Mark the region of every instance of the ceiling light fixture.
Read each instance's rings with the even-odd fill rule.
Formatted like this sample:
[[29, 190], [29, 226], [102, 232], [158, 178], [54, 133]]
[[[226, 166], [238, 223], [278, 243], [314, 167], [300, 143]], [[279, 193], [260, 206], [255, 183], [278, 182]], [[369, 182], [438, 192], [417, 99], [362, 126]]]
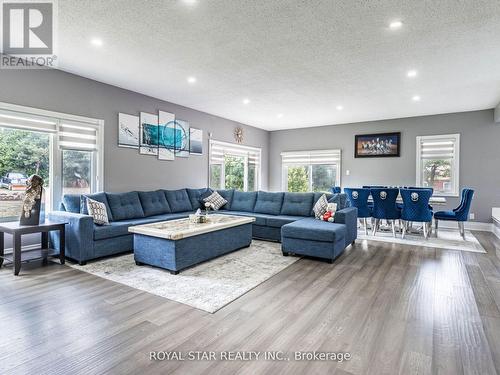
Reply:
[[197, 4], [197, 0], [183, 0], [184, 3], [188, 5], [195, 5]]
[[338, 111], [342, 111], [343, 110], [343, 106], [341, 105], [337, 105], [336, 108]]
[[91, 44], [94, 46], [99, 47], [103, 46], [103, 40], [99, 38], [95, 38], [91, 39]]
[[276, 115], [278, 116], [277, 117], [278, 119], [283, 118], [284, 115], [281, 113]]
[[412, 78], [416, 77], [418, 73], [417, 72], [416, 70], [409, 70], [407, 73], [407, 77]]
[[412, 98], [413, 101], [415, 102], [419, 102], [421, 99], [422, 98], [418, 95], [414, 95]]
[[389, 28], [392, 30], [395, 30], [400, 29], [403, 25], [402, 21], [396, 20], [397, 21], [393, 21], [389, 24]]
[[243, 99], [243, 104], [245, 104], [246, 105], [250, 103], [250, 100], [248, 98], [244, 98], [246, 99]]
[[196, 77], [192, 76], [191, 76], [187, 78], [187, 82], [190, 84], [193, 84], [197, 82], [197, 81]]

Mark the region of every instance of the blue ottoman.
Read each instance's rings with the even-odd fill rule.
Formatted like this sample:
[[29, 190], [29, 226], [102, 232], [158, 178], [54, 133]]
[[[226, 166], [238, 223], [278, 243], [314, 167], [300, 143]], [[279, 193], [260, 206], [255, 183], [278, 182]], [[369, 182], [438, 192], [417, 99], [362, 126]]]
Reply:
[[341, 255], [348, 244], [345, 243], [346, 237], [346, 226], [343, 224], [331, 223], [311, 218], [307, 218], [284, 225], [281, 230], [282, 254], [286, 256], [291, 253], [314, 257], [322, 258], [332, 262]]

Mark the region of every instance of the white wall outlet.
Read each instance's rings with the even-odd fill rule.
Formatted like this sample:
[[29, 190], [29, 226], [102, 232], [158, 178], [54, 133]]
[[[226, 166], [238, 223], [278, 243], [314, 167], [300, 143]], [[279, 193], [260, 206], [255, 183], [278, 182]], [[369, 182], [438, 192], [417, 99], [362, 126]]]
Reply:
[[469, 218], [470, 220], [474, 220], [475, 218], [475, 214], [474, 213], [470, 213], [469, 216]]
[[350, 174], [350, 170], [346, 170], [346, 175], [349, 176]]

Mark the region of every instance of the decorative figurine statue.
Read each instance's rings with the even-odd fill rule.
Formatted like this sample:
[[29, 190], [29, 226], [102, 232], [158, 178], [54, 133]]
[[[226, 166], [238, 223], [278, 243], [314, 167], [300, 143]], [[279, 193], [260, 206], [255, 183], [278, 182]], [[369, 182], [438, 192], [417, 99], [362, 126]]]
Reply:
[[44, 181], [39, 175], [33, 175], [28, 178], [26, 191], [22, 207], [22, 213], [20, 219], [20, 225], [39, 225], [40, 221], [41, 204], [43, 189], [43, 185]]

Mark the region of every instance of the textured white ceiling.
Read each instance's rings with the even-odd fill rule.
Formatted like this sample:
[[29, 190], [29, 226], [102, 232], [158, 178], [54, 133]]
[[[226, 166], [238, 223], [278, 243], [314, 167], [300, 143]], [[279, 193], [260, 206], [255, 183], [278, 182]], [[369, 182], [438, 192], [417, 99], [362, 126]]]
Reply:
[[[63, 70], [268, 130], [344, 123], [493, 108], [500, 100], [500, 0], [401, 0], [397, 1], [271, 0], [198, 0], [196, 5], [187, 5], [184, 1], [134, 0], [59, 0], [59, 66]], [[399, 31], [388, 30], [388, 22], [400, 18], [405, 24]], [[92, 37], [100, 37], [105, 43], [98, 49], [89, 43]], [[406, 75], [408, 69], [418, 69], [418, 77], [410, 80]], [[196, 76], [196, 85], [186, 84], [186, 76]], [[417, 94], [423, 99], [417, 104], [410, 99]], [[252, 101], [247, 106], [241, 102], [245, 97]], [[345, 108], [342, 112], [334, 109], [339, 104]]]

